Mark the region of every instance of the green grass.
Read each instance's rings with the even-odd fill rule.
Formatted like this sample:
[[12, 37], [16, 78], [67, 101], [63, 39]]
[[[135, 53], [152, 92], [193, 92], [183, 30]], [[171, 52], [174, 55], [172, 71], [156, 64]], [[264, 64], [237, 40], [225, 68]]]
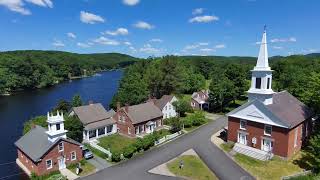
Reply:
[[295, 177], [290, 178], [289, 180], [319, 180], [320, 179], [320, 175], [310, 174], [306, 175], [303, 175]]
[[88, 144], [84, 144], [86, 148], [87, 148], [95, 155], [103, 159], [108, 159], [108, 155], [97, 149], [93, 147]]
[[219, 146], [226, 152], [229, 152], [233, 149], [234, 143], [230, 143], [229, 142], [225, 143], [223, 143]]
[[300, 155], [296, 155], [293, 159], [289, 160], [283, 160], [278, 157], [275, 157], [268, 161], [262, 161], [240, 154], [236, 154], [234, 157], [237, 163], [241, 164], [240, 165], [254, 176], [262, 180], [279, 180], [281, 177], [295, 174], [304, 171], [299, 166], [293, 163], [294, 159], [295, 159]]
[[[81, 160], [80, 163], [81, 163], [81, 167], [82, 171], [80, 172], [78, 176], [85, 176], [90, 174], [96, 171], [96, 170], [95, 166], [94, 166], [90, 163], [85, 160]], [[70, 165], [66, 168], [68, 169], [74, 173], [76, 174], [76, 171], [77, 163], [75, 163]]]
[[165, 136], [167, 135], [171, 135], [170, 131], [166, 129], [162, 129], [158, 131], [157, 132], [159, 136], [159, 140], [160, 139]]
[[127, 137], [117, 134], [113, 134], [113, 135], [108, 136], [100, 138], [99, 137], [99, 141], [100, 143], [98, 145], [106, 149], [109, 149], [110, 147], [111, 152], [120, 152], [127, 146], [133, 143], [135, 143], [136, 139], [131, 138]]
[[[209, 168], [203, 163], [201, 159], [196, 156], [190, 155], [185, 155], [179, 157], [173, 161], [167, 164], [169, 171], [178, 176], [186, 177], [195, 180], [213, 180], [217, 179], [213, 172], [211, 172]], [[183, 169], [178, 168], [181, 160], [183, 161], [184, 165]]]

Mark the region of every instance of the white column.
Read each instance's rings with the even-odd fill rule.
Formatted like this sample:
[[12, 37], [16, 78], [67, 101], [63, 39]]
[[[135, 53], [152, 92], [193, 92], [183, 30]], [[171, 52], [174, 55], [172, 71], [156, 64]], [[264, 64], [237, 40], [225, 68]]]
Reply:
[[98, 137], [98, 129], [96, 129], [96, 137]]
[[105, 134], [107, 134], [107, 126], [105, 126]]

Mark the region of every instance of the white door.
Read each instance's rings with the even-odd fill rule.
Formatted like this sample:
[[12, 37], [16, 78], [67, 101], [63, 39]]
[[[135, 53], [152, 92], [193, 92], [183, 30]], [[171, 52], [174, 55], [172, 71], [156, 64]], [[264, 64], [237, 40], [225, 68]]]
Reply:
[[59, 170], [61, 169], [65, 169], [66, 168], [65, 159], [66, 158], [61, 157], [59, 160], [58, 158]]
[[267, 152], [272, 151], [272, 141], [265, 139], [263, 139], [262, 146], [262, 150]]
[[247, 145], [247, 139], [245, 134], [239, 133], [238, 134], [238, 142], [241, 144]]

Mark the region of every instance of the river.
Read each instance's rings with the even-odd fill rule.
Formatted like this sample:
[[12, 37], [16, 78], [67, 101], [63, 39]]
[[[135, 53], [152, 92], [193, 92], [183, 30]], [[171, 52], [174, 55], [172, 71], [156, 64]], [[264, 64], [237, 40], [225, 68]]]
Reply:
[[[27, 179], [26, 175], [22, 174], [20, 170], [15, 163], [17, 155], [16, 149], [13, 143], [21, 137], [24, 123], [32, 117], [39, 115], [44, 115], [57, 104], [59, 99], [65, 99], [71, 101], [74, 94], [79, 93], [81, 96], [84, 103], [86, 103], [90, 100], [102, 103], [107, 108], [113, 96], [116, 92], [122, 75], [122, 71], [109, 71], [100, 73], [92, 77], [62, 83], [50, 88], [31, 91], [22, 92], [15, 95], [14, 96], [0, 97], [0, 138], [1, 142], [0, 151], [0, 180], [5, 179], [16, 180]], [[12, 176], [7, 178], [5, 177], [12, 175]], [[22, 175], [15, 175], [16, 174], [20, 174]]]

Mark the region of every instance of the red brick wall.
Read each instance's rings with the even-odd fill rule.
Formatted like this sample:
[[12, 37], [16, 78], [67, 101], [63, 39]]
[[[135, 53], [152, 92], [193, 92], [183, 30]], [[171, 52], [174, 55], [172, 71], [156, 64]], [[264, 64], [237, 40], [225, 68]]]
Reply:
[[[264, 135], [264, 124], [248, 121], [247, 122], [246, 130], [241, 130], [248, 132], [247, 139], [248, 140], [247, 145], [253, 147], [252, 140], [253, 137], [256, 137], [257, 141], [255, 148], [261, 149], [261, 141], [262, 141], [261, 137], [268, 137], [274, 139], [273, 146], [273, 153], [280, 156], [285, 157], [290, 157], [296, 152], [300, 150], [302, 142], [301, 137], [302, 130], [301, 132], [301, 130], [302, 124], [297, 127], [298, 129], [299, 127], [298, 136], [298, 143], [296, 147], [294, 147], [294, 134], [295, 128], [290, 130], [283, 128], [272, 126], [272, 130], [271, 137], [269, 136]], [[237, 142], [238, 130], [240, 130], [240, 119], [231, 117], [228, 117], [228, 141]]]
[[[301, 124], [297, 126], [296, 127], [291, 129], [289, 132], [289, 138], [288, 155], [289, 157], [296, 153], [296, 152], [300, 151], [302, 144], [302, 138], [303, 124]], [[297, 129], [297, 134], [298, 140], [297, 138], [297, 143], [296, 147], [294, 144], [295, 140], [295, 132]]]
[[[117, 126], [118, 130], [119, 133], [127, 135], [133, 137], [135, 137], [135, 128], [132, 124], [132, 121], [131, 120], [124, 111], [123, 107], [122, 109], [118, 110], [116, 114], [115, 113], [114, 118], [117, 122]], [[125, 122], [120, 121], [120, 115], [124, 117]], [[130, 129], [131, 134], [128, 134], [128, 126]]]
[[[55, 171], [59, 170], [58, 158], [62, 155], [66, 158], [65, 162], [67, 166], [69, 164], [78, 162], [83, 158], [82, 154], [82, 150], [79, 145], [73, 144], [62, 140], [58, 142], [57, 142], [55, 146], [50, 149], [47, 154], [43, 157], [42, 156], [42, 161], [41, 161], [37, 163], [33, 163], [28, 157], [24, 155], [23, 157], [20, 155], [24, 154], [18, 149], [18, 155], [19, 159], [31, 172], [35, 172], [38, 176], [42, 175]], [[63, 141], [64, 145], [64, 150], [61, 152], [59, 152], [58, 147], [59, 142], [60, 142]], [[52, 167], [51, 169], [47, 169], [46, 164], [46, 160], [48, 160], [51, 159], [52, 161]], [[71, 161], [71, 152], [72, 152], [75, 151], [76, 153], [76, 160]], [[28, 163], [26, 163], [26, 158], [28, 158]], [[33, 164], [33, 169], [32, 167]]]
[[[196, 101], [192, 99], [191, 98], [191, 103], [190, 104], [193, 109], [200, 109], [200, 104]], [[192, 106], [192, 103], [196, 104], [194, 105], [196, 106]]]
[[36, 172], [34, 173], [39, 174], [37, 165], [30, 159], [32, 158], [30, 158], [19, 149], [17, 149], [18, 157], [19, 161], [31, 172]]

